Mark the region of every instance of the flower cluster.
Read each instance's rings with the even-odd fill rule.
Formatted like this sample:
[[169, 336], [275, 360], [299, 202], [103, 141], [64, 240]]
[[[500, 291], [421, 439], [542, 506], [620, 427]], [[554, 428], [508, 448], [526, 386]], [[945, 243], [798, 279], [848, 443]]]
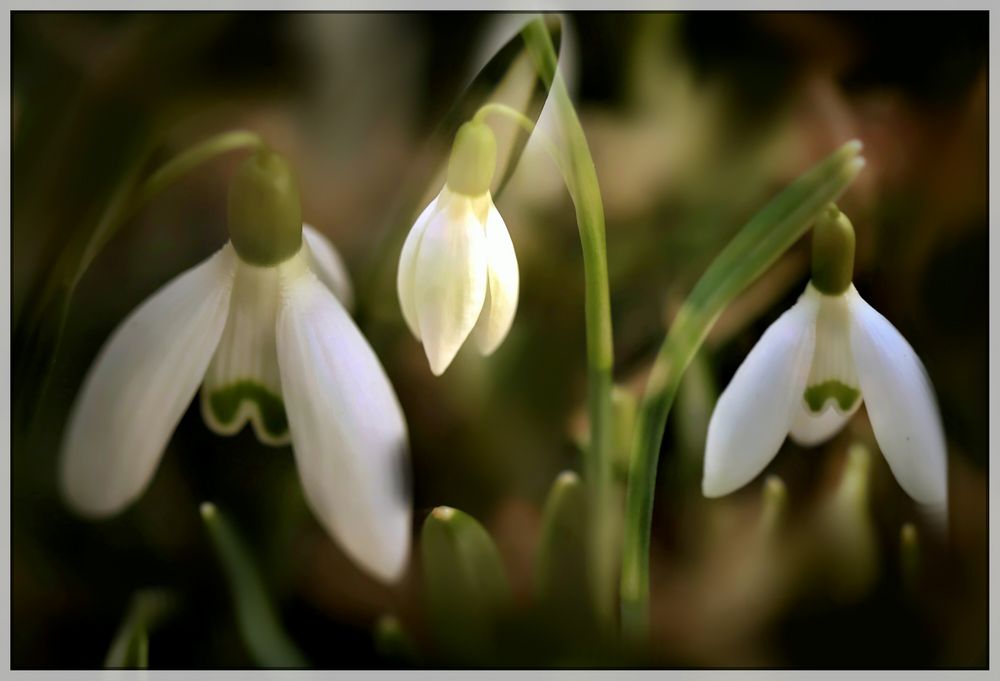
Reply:
[[[207, 260], [175, 278], [133, 312], [112, 334], [87, 376], [70, 418], [62, 454], [61, 481], [66, 498], [79, 512], [97, 517], [116, 513], [135, 500], [149, 484], [174, 429], [198, 390], [204, 422], [216, 433], [233, 436], [248, 424], [261, 442], [270, 445], [292, 444], [306, 500], [326, 530], [359, 565], [378, 578], [391, 582], [403, 574], [409, 553], [412, 510], [407, 427], [399, 402], [379, 360], [350, 317], [351, 285], [338, 252], [318, 231], [303, 223], [294, 172], [280, 156], [262, 148], [240, 167], [229, 194], [230, 241]], [[835, 435], [864, 402], [877, 440], [899, 484], [939, 519], [946, 518], [947, 500], [945, 439], [930, 382], [915, 352], [894, 327], [860, 297], [853, 285], [854, 230], [846, 217], [831, 205], [813, 228], [813, 278], [798, 301], [764, 333], [718, 400], [707, 431], [703, 494], [716, 497], [742, 487], [764, 469], [788, 435], [804, 445], [815, 445]], [[519, 293], [518, 265], [511, 238], [489, 192], [496, 165], [496, 141], [489, 127], [473, 118], [458, 131], [450, 158], [446, 185], [417, 218], [402, 248], [396, 284], [403, 318], [424, 349], [433, 375], [443, 374], [469, 336], [485, 356], [500, 346], [513, 324]]]

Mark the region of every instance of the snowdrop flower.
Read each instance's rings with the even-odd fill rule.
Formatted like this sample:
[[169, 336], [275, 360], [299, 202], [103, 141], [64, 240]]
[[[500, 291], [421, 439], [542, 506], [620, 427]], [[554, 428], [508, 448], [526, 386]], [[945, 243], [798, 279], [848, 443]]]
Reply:
[[199, 387], [202, 414], [208, 427], [219, 434], [233, 435], [249, 422], [259, 441], [271, 445], [292, 444], [306, 500], [326, 530], [356, 562], [379, 579], [394, 580], [402, 573], [409, 552], [411, 504], [408, 476], [408, 435], [401, 408], [382, 366], [344, 307], [351, 290], [342, 262], [330, 243], [315, 230], [302, 224], [298, 191], [291, 169], [280, 156], [263, 149], [242, 165], [229, 191], [230, 242], [208, 259], [172, 280], [130, 314], [113, 333], [91, 368], [71, 414], [62, 450], [60, 481], [67, 500], [78, 512], [95, 518], [117, 513], [136, 499], [149, 484], [171, 435]]
[[496, 161], [496, 141], [490, 128], [484, 123], [468, 122], [459, 129], [451, 154], [446, 185], [418, 217], [403, 246], [398, 270], [397, 289], [404, 318], [413, 335], [422, 342], [432, 373], [442, 375], [470, 334], [481, 355], [489, 355], [500, 345], [511, 327], [516, 310], [519, 288], [518, 266], [512, 242], [504, 221], [494, 205], [489, 189]]
[[802, 445], [817, 445], [836, 434], [864, 401], [877, 442], [900, 486], [941, 523], [947, 515], [946, 451], [944, 434], [931, 383], [916, 353], [893, 325], [861, 298], [853, 285], [854, 231], [847, 218], [832, 205], [814, 227], [812, 280], [796, 304], [768, 328], [719, 398], [708, 427], [703, 484], [704, 495], [715, 498], [738, 489], [757, 475], [775, 455], [787, 435]]

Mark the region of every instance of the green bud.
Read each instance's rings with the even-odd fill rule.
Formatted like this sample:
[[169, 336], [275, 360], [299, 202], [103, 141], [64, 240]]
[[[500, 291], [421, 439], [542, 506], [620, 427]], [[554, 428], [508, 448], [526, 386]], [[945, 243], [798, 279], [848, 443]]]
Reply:
[[384, 614], [375, 622], [374, 639], [376, 650], [383, 658], [400, 662], [415, 662], [418, 657], [415, 646], [396, 615]]
[[497, 147], [495, 136], [489, 126], [484, 123], [470, 121], [463, 124], [459, 129], [454, 141], [448, 167], [447, 185], [452, 191], [470, 196], [478, 196], [488, 191], [493, 178], [496, 163]]
[[786, 486], [781, 478], [772, 474], [767, 477], [764, 487], [762, 510], [760, 520], [760, 531], [765, 538], [772, 538], [779, 527], [786, 513], [788, 502], [788, 495]]
[[272, 266], [287, 260], [300, 250], [302, 238], [302, 222], [300, 198], [297, 181], [291, 167], [283, 157], [265, 148], [261, 148], [240, 166], [230, 186], [228, 205], [228, 218], [231, 242], [241, 259], [257, 266]]
[[509, 608], [511, 593], [499, 552], [488, 532], [472, 517], [456, 509], [442, 506], [434, 509], [424, 522], [420, 539], [424, 584], [425, 604], [435, 641], [442, 651], [461, 663], [481, 665], [496, 653], [496, 627], [499, 617]]
[[853, 227], [850, 221], [834, 204], [830, 204], [824, 212], [819, 216], [813, 229], [812, 283], [822, 293], [828, 295], [838, 295], [844, 292], [851, 284], [853, 277], [855, 246], [855, 236]]

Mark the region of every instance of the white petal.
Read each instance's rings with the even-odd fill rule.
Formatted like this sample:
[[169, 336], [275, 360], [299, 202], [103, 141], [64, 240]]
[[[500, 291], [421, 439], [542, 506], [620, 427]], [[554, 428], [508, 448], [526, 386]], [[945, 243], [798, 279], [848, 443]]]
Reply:
[[414, 297], [420, 334], [432, 373], [439, 375], [444, 372], [474, 327], [483, 308], [486, 292], [488, 255], [484, 227], [486, 211], [481, 213], [472, 199], [444, 190], [438, 200], [438, 209], [432, 216], [423, 234], [416, 259]]
[[804, 399], [800, 399], [796, 408], [790, 430], [790, 437], [797, 443], [803, 446], [814, 446], [823, 443], [840, 431], [861, 405], [861, 399], [856, 400], [853, 405], [847, 412], [841, 411], [839, 407], [832, 403], [827, 403], [820, 413], [813, 412], [808, 406]]
[[863, 300], [852, 287], [849, 296], [851, 320], [851, 344], [864, 400], [876, 439], [897, 481], [912, 498], [928, 507], [933, 514], [944, 514], [947, 507], [947, 482], [946, 447], [942, 424], [930, 381], [922, 364], [912, 348], [892, 324]]
[[169, 282], [129, 315], [105, 344], [87, 376], [69, 420], [61, 455], [60, 482], [68, 502], [81, 513], [96, 516], [114, 514], [135, 499], [147, 486], [170, 437], [203, 378], [225, 326], [236, 256], [228, 245], [208, 259]]
[[374, 352], [337, 299], [309, 272], [300, 274], [283, 270], [284, 285], [277, 326], [277, 345], [283, 390], [297, 463], [306, 499], [326, 530], [354, 560], [377, 577], [389, 581], [397, 579], [404, 570], [409, 551], [411, 514], [407, 431], [403, 414], [390, 383]]
[[488, 253], [488, 284], [485, 302], [478, 321], [472, 332], [474, 341], [482, 355], [488, 355], [495, 351], [505, 338], [513, 322], [516, 311], [519, 291], [519, 272], [515, 251], [506, 225], [491, 199], [485, 230]]
[[415, 275], [417, 255], [422, 238], [427, 225], [437, 206], [439, 197], [435, 197], [420, 214], [407, 236], [401, 253], [397, 277], [397, 292], [404, 319], [411, 332], [418, 340], [421, 338], [417, 316], [414, 291], [415, 287]]
[[303, 242], [306, 247], [306, 251], [310, 268], [317, 276], [337, 297], [347, 310], [352, 310], [354, 303], [353, 289], [348, 271], [341, 256], [330, 240], [317, 230], [308, 224], [303, 224]]
[[738, 369], [729, 385], [720, 396], [711, 417], [707, 434], [703, 484], [703, 493], [710, 497], [722, 496], [739, 488], [755, 477], [776, 454], [788, 433], [795, 407], [802, 397], [815, 344], [815, 322], [818, 305], [818, 297], [807, 289], [796, 304], [770, 326]]
[[[235, 274], [231, 302], [225, 329], [205, 376], [200, 398], [203, 418], [209, 428], [220, 435], [235, 435], [249, 420], [258, 439], [268, 445], [284, 445], [290, 441], [286, 415], [282, 399], [280, 376], [277, 358], [275, 332], [280, 284], [278, 267], [258, 267], [239, 261]], [[303, 249], [294, 257], [306, 262], [308, 257]]]

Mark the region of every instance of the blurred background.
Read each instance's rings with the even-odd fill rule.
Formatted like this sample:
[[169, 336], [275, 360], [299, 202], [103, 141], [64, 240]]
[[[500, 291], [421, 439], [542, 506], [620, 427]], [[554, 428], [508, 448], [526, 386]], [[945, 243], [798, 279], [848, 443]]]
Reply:
[[[248, 430], [228, 439], [211, 435], [193, 404], [172, 438], [151, 486], [136, 504], [114, 519], [93, 523], [73, 515], [58, 498], [55, 463], [67, 411], [97, 350], [127, 313], [177, 273], [203, 259], [226, 240], [226, 189], [242, 153], [212, 160], [157, 197], [111, 239], [75, 289], [58, 349], [44, 349], [48, 385], [33, 407], [42, 375], [30, 358], [42, 351], [27, 329], [48, 276], [128, 183], [210, 134], [236, 128], [255, 130], [299, 171], [305, 219], [334, 241], [351, 271], [359, 302], [355, 317], [388, 371], [407, 415], [412, 449], [416, 531], [433, 506], [452, 505], [479, 519], [495, 539], [518, 607], [530, 610], [542, 505], [559, 471], [581, 469], [578, 441], [586, 429], [582, 267], [572, 205], [551, 162], [530, 143], [498, 198], [521, 264], [521, 299], [510, 337], [488, 361], [466, 347], [443, 377], [435, 380], [399, 312], [394, 279], [402, 240], [429, 194], [451, 141], [438, 128], [478, 70], [528, 16], [454, 13], [362, 14], [14, 14], [12, 18], [14, 410], [12, 465], [12, 667], [99, 667], [136, 591], [152, 587], [170, 592], [176, 607], [149, 635], [151, 668], [253, 666], [239, 635], [224, 577], [197, 514], [200, 501], [215, 501], [245, 537], [289, 634], [318, 668], [399, 666], [376, 649], [371, 630], [378, 615], [395, 612], [429, 663], [446, 664], [427, 628], [417, 550], [402, 585], [386, 588], [359, 571], [324, 534], [304, 504], [290, 448], [262, 447]], [[952, 535], [946, 545], [930, 535], [876, 448], [863, 408], [831, 443], [807, 451], [787, 442], [768, 470], [786, 483], [789, 509], [767, 550], [747, 546], [748, 529], [760, 520], [763, 477], [724, 499], [707, 500], [699, 493], [704, 434], [714, 399], [766, 327], [797, 298], [808, 279], [809, 240], [803, 239], [724, 313], [688, 375], [663, 439], [653, 530], [652, 571], [653, 646], [643, 663], [658, 666], [981, 667], [987, 664], [987, 270], [987, 13], [711, 13], [687, 14], [566, 14], [561, 59], [596, 163], [606, 214], [618, 384], [640, 396], [650, 363], [680, 302], [727, 240], [782, 187], [846, 140], [861, 138], [869, 164], [840, 203], [858, 232], [855, 286], [907, 338], [924, 361], [937, 392], [948, 440]], [[872, 447], [866, 497], [849, 533], [830, 520], [853, 442]], [[489, 665], [595, 665], [584, 651], [538, 651], [513, 641]], [[901, 525], [917, 523], [920, 567], [914, 579], [900, 550]]]

